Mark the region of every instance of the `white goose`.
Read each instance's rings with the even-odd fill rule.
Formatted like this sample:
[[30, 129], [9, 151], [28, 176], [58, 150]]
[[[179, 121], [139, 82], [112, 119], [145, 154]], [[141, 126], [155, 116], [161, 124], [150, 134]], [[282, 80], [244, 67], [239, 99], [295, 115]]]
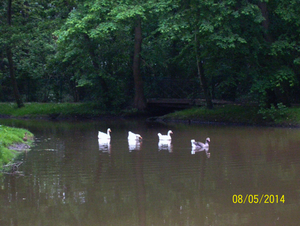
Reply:
[[142, 139], [141, 135], [140, 134], [136, 134], [130, 131], [128, 133], [128, 140], [138, 140]]
[[192, 147], [201, 149], [201, 148], [205, 149], [209, 148], [210, 139], [209, 137], [207, 138], [206, 139], [205, 143], [200, 142], [196, 142], [193, 138], [191, 141]]
[[111, 131], [109, 127], [107, 130], [107, 133], [102, 132], [98, 131], [98, 139], [110, 139], [111, 137], [110, 138], [110, 133]]
[[167, 134], [168, 135], [163, 135], [160, 133], [158, 133], [159, 140], [171, 140], [172, 139], [170, 135], [170, 134], [174, 134], [173, 133], [170, 129]]

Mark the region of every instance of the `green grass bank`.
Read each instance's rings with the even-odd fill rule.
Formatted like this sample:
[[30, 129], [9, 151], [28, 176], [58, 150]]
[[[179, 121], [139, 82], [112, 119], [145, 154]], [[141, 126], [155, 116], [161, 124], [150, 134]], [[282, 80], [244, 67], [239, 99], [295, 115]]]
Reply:
[[5, 164], [9, 162], [16, 156], [18, 152], [16, 149], [21, 150], [31, 145], [33, 141], [33, 135], [32, 133], [25, 129], [11, 127], [0, 125], [0, 168]]
[[[227, 104], [229, 105], [217, 105], [211, 110], [204, 107], [196, 107], [178, 111], [159, 117], [159, 120], [168, 121], [179, 121], [225, 123], [229, 123], [251, 125], [291, 126], [300, 126], [300, 107], [296, 106], [289, 108], [280, 105], [276, 108], [272, 107], [268, 109], [263, 109], [256, 106]], [[140, 113], [134, 109], [115, 112], [108, 112], [95, 103], [25, 103], [25, 107], [18, 109], [15, 103], [0, 103], [0, 116], [3, 117], [28, 118], [37, 118], [54, 119], [59, 118], [63, 119], [74, 118], [89, 118], [100, 117], [109, 115], [139, 117], [141, 114], [148, 115], [144, 113], [146, 112]]]
[[300, 126], [300, 107], [295, 107], [287, 108], [285, 107], [279, 108], [261, 109], [256, 106], [230, 105], [223, 105], [221, 106], [215, 106], [214, 109], [210, 110], [204, 107], [196, 108], [192, 108], [174, 112], [160, 117], [161, 120], [166, 121], [181, 121], [200, 122], [223, 123], [235, 124], [254, 125], [279, 126]]
[[106, 113], [104, 109], [102, 109], [97, 105], [93, 103], [25, 103], [25, 107], [17, 108], [16, 103], [0, 103], [0, 115], [3, 117], [10, 117], [33, 118], [56, 118], [60, 117], [64, 118], [73, 117], [95, 117], [100, 115], [104, 115]]

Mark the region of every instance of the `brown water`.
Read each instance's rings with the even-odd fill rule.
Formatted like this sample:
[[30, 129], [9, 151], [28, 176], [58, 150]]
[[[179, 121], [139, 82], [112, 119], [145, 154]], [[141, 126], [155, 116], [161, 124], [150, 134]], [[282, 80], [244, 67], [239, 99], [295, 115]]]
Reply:
[[[36, 145], [30, 152], [21, 154], [17, 159], [24, 162], [19, 169], [24, 175], [5, 175], [0, 178], [0, 226], [19, 225], [25, 226], [40, 225], [78, 225], [82, 226], [107, 225], [182, 225], [186, 226], [205, 225], [299, 225], [300, 183], [300, 152], [299, 148], [300, 138], [300, 129], [203, 125], [168, 124], [164, 125], [131, 120], [71, 122], [64, 122], [1, 120], [0, 124], [11, 125], [28, 129], [36, 135]], [[190, 140], [203, 141], [209, 136], [211, 140], [209, 151], [193, 152]], [[112, 129], [110, 145], [98, 144], [97, 131], [105, 131], [108, 127]], [[128, 129], [143, 136], [141, 145], [129, 145], [127, 139]], [[170, 128], [173, 132], [171, 144], [158, 145], [158, 132], [165, 134]]]

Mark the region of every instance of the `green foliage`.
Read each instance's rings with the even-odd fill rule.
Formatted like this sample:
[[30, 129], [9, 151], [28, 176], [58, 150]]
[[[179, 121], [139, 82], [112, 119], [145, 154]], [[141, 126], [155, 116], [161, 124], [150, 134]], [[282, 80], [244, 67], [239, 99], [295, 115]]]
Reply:
[[282, 87], [284, 83], [286, 83], [291, 87], [295, 85], [297, 81], [295, 77], [295, 73], [294, 72], [291, 68], [287, 67], [283, 67], [276, 71], [276, 72], [274, 76], [274, 80], [271, 80], [271, 85], [273, 86], [280, 87], [282, 91], [284, 91]]
[[265, 121], [270, 122], [278, 122], [282, 119], [287, 117], [287, 112], [288, 114], [287, 107], [281, 103], [278, 103], [276, 107], [275, 107], [273, 103], [270, 108], [262, 107], [258, 110], [258, 114], [262, 115], [262, 117]]
[[[2, 1], [0, 5], [0, 101], [12, 101], [13, 97], [6, 52], [8, 45], [12, 50], [15, 69], [20, 91], [25, 102], [35, 102], [94, 101], [105, 111], [118, 112], [132, 103], [134, 84], [132, 73], [135, 22], [138, 16], [142, 21], [142, 62], [141, 71], [145, 84], [145, 90], [155, 91], [156, 81], [164, 78], [179, 79], [195, 79], [197, 72], [196, 57], [202, 61], [209, 89], [214, 98], [235, 100], [244, 97], [259, 102], [269, 103], [268, 91], [276, 92], [277, 98], [276, 103], [284, 102], [280, 99], [298, 100], [300, 61], [299, 55], [300, 19], [300, 6], [296, 0], [261, 1], [238, 1], [226, 0], [218, 2], [212, 0], [202, 1], [163, 0], [159, 1], [148, 0], [140, 1], [77, 0], [29, 1], [14, 0], [12, 7], [12, 27], [7, 24], [7, 11], [8, 1]], [[268, 18], [264, 18], [260, 4], [265, 4]], [[202, 93], [201, 86], [196, 92]]]

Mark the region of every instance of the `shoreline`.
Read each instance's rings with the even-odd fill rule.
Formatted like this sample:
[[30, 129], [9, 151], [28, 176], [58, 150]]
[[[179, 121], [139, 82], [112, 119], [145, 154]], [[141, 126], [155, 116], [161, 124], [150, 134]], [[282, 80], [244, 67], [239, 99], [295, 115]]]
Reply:
[[9, 146], [8, 147], [9, 150], [14, 150], [18, 152], [22, 152], [30, 150], [31, 146], [29, 144], [23, 143], [14, 143]]
[[194, 107], [175, 111], [175, 109], [163, 110], [155, 109], [155, 111], [149, 109], [142, 112], [134, 108], [115, 112], [110, 112], [99, 109], [94, 104], [88, 103], [61, 103], [57, 104], [51, 103], [30, 103], [26, 104], [26, 107], [19, 109], [8, 103], [0, 103], [0, 118], [7, 119], [30, 119], [55, 121], [84, 120], [119, 119], [130, 119], [143, 118], [149, 122], [160, 122], [164, 123], [169, 122], [175, 122], [193, 124], [210, 124], [229, 125], [252, 126], [288, 127], [300, 128], [300, 106], [294, 106], [290, 108], [272, 109], [265, 109], [261, 110], [258, 106], [234, 104], [222, 105], [215, 106], [214, 109], [210, 110], [205, 107]]
[[269, 127], [288, 128], [300, 128], [300, 123], [293, 124], [275, 123], [252, 123], [236, 122], [216, 121], [206, 121], [194, 119], [160, 119], [160, 117], [157, 117], [157, 119], [151, 119], [155, 117], [150, 117], [152, 118], [148, 121], [151, 122], [171, 123], [175, 123], [194, 124], [213, 125], [235, 126], [248, 126], [265, 127]]
[[19, 153], [30, 150], [31, 146], [32, 145], [34, 136], [31, 132], [25, 129], [8, 126], [0, 125], [0, 142], [1, 144], [0, 149], [1, 153], [0, 166], [1, 170], [7, 164], [13, 162], [13, 161]]
[[124, 119], [145, 118], [145, 122], [164, 123], [173, 123], [196, 124], [215, 125], [234, 126], [248, 126], [267, 127], [300, 128], [300, 123], [280, 122], [281, 123], [271, 122], [243, 122], [233, 121], [235, 122], [230, 121], [214, 120], [207, 120], [192, 118], [188, 119], [174, 118], [169, 118], [168, 114], [160, 116], [145, 116], [144, 114], [126, 115], [127, 116], [121, 115], [109, 115], [107, 114], [105, 115], [89, 117], [89, 116], [76, 115], [53, 118], [46, 115], [32, 116], [18, 116], [0, 115], [0, 118], [5, 119], [14, 119], [35, 120], [58, 121], [72, 121], [77, 120], [81, 121], [88, 120], [116, 119]]

